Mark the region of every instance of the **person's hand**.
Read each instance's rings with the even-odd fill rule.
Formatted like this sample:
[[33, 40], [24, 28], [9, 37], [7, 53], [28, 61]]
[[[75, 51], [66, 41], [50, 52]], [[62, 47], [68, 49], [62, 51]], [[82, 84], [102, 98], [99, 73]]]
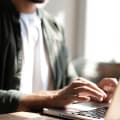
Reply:
[[71, 103], [76, 102], [84, 102], [92, 100], [96, 100], [97, 101], [102, 102], [103, 100], [106, 96], [105, 92], [100, 89], [97, 85], [83, 78], [78, 78], [77, 80], [73, 81], [67, 86], [63, 88], [58, 90], [50, 91], [39, 92], [27, 95], [23, 95], [20, 100], [19, 106], [18, 107], [18, 111], [23, 111], [38, 110], [42, 109], [44, 107], [49, 107], [56, 108], [54, 107], [61, 108], [62, 108]]
[[98, 85], [107, 95], [107, 96], [104, 101], [107, 102], [109, 102], [110, 103], [112, 99], [114, 93], [117, 85], [118, 83], [117, 79], [115, 78], [107, 77], [109, 78], [104, 78], [100, 81]]
[[78, 78], [78, 79], [72, 82], [67, 86], [60, 90], [59, 89], [56, 95], [55, 95], [53, 100], [52, 102], [54, 103], [54, 107], [63, 107], [68, 104], [70, 103], [77, 102], [84, 102], [88, 101], [87, 102], [91, 100], [95, 100], [100, 102], [104, 101], [103, 100], [106, 96], [105, 92], [100, 89], [96, 84], [89, 81], [83, 78]]

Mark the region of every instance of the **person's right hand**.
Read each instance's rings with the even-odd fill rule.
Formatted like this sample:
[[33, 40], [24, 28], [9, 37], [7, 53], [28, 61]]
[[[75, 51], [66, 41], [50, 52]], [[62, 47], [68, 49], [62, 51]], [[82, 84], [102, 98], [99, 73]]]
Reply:
[[55, 106], [53, 107], [63, 107], [68, 104], [75, 102], [84, 102], [88, 101], [93, 100], [100, 102], [102, 102], [105, 98], [107, 96], [105, 92], [99, 88], [96, 84], [91, 82], [84, 78], [77, 78], [77, 80], [72, 81], [68, 86], [64, 87], [64, 88], [57, 91], [55, 96], [54, 97], [53, 102]]
[[97, 86], [96, 84], [89, 81], [83, 78], [77, 78], [77, 79], [73, 81], [67, 86], [61, 89], [52, 91], [47, 91], [34, 93], [29, 95], [25, 95], [21, 97], [20, 103], [18, 109], [18, 111], [22, 110], [24, 111], [28, 111], [32, 109], [37, 110], [39, 110], [44, 107], [60, 108], [64, 108], [67, 105], [71, 103], [78, 102], [84, 102], [88, 101], [93, 100], [100, 102], [102, 102], [105, 97], [106, 97], [106, 93]]

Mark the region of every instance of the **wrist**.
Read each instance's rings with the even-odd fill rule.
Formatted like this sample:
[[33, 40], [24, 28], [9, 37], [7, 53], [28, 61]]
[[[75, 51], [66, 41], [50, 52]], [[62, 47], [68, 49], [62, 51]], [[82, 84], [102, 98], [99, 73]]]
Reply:
[[28, 95], [25, 95], [21, 96], [20, 102], [18, 107], [17, 111], [27, 111], [36, 110], [40, 110], [44, 107], [54, 107], [55, 105], [54, 106], [55, 98], [55, 97], [57, 93], [57, 91], [48, 91], [46, 92], [41, 92]]

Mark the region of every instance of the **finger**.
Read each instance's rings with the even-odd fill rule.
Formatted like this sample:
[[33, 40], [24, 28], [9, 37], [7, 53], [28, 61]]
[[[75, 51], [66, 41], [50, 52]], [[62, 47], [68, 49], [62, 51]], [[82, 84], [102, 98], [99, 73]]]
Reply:
[[113, 95], [114, 94], [108, 94], [107, 98], [103, 101], [110, 103], [112, 99]]
[[89, 102], [91, 98], [88, 96], [80, 96], [77, 94], [75, 95], [66, 95], [64, 96], [64, 100], [66, 100], [70, 103], [84, 102]]
[[109, 105], [112, 101], [112, 98], [108, 101]]
[[77, 96], [76, 101], [75, 103], [82, 102], [88, 102], [92, 99], [90, 97], [84, 96]]
[[73, 94], [77, 94], [86, 93], [89, 95], [93, 95], [103, 97], [105, 96], [102, 94], [98, 91], [97, 91], [94, 89], [87, 86], [82, 86], [80, 87], [74, 88], [73, 93]]
[[104, 78], [99, 82], [98, 86], [101, 87], [105, 86], [103, 85], [108, 85], [114, 87], [116, 87], [118, 83], [117, 79], [115, 78]]
[[[77, 86], [76, 84], [76, 88], [73, 89], [75, 89], [80, 88], [78, 87], [82, 86], [80, 87], [85, 86], [87, 87], [95, 90], [96, 92], [97, 90], [97, 93], [105, 97], [108, 96], [106, 94], [102, 89], [98, 88], [98, 86], [97, 85], [85, 82], [84, 83], [82, 82], [76, 82]], [[80, 84], [79, 85], [79, 83], [80, 83]]]
[[80, 94], [78, 95], [81, 96], [94, 97], [92, 96], [97, 97], [95, 98], [99, 101], [103, 101], [104, 97], [101, 93], [93, 89], [86, 86], [81, 86], [83, 87], [80, 87], [75, 90], [76, 94]]
[[113, 93], [115, 91], [115, 87], [109, 86], [107, 86], [107, 85], [103, 87], [103, 90], [107, 93]]
[[88, 79], [82, 78], [81, 77], [76, 80], [80, 80], [79, 81], [82, 87], [82, 85], [85, 85], [93, 89], [94, 89], [102, 94], [103, 94], [104, 97], [106, 97], [106, 93], [101, 89], [94, 83], [90, 81], [86, 80]]
[[105, 78], [103, 79], [102, 79], [98, 85], [101, 89], [103, 89], [106, 93], [110, 93], [114, 92], [118, 83], [117, 79], [115, 78]]

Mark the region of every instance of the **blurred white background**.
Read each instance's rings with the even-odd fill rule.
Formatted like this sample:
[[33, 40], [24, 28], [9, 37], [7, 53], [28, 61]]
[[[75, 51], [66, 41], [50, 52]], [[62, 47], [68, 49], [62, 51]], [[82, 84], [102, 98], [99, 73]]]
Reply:
[[106, 62], [120, 62], [120, 54], [119, 56], [120, 48], [120, 0], [50, 0], [46, 7], [46, 8], [49, 12], [55, 16], [58, 16], [60, 22], [64, 24], [66, 32], [67, 43], [68, 49], [69, 49], [71, 58], [74, 59], [80, 58], [90, 60]]

